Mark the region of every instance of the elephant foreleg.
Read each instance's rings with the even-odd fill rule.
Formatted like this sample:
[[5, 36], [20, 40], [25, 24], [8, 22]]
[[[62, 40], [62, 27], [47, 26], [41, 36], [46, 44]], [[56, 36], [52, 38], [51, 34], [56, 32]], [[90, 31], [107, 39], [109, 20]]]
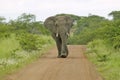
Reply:
[[56, 43], [58, 51], [58, 56], [59, 58], [61, 54], [61, 50], [62, 42], [59, 34], [56, 38], [56, 34], [52, 34], [53, 39], [57, 42]]
[[69, 53], [67, 45], [66, 46], [65, 48], [66, 52], [66, 57], [67, 57]]
[[68, 54], [67, 41], [68, 36], [66, 36], [68, 35], [63, 33], [59, 36], [61, 36], [62, 44], [61, 48], [62, 46], [61, 51], [61, 57], [65, 58], [69, 55]]

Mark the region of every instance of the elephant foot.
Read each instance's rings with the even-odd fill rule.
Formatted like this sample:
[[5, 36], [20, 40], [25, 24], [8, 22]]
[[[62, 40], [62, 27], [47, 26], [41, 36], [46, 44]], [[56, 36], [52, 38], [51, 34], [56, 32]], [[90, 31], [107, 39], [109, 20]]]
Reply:
[[57, 58], [66, 58], [68, 56], [64, 55], [58, 55]]
[[64, 55], [61, 55], [61, 58], [66, 58], [68, 56]]
[[62, 58], [66, 58], [68, 56], [65, 54], [61, 54], [60, 57]]
[[59, 53], [58, 54], [57, 58], [66, 58], [68, 55], [68, 53], [61, 53], [63, 54]]

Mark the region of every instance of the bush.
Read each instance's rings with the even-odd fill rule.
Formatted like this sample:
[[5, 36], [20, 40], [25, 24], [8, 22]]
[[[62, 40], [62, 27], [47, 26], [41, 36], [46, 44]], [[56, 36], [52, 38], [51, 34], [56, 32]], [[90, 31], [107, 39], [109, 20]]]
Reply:
[[98, 71], [99, 71], [101, 76], [104, 77], [105, 80], [120, 80], [120, 70], [119, 68], [120, 64], [119, 60], [120, 62], [120, 54], [119, 56], [120, 51], [116, 50], [111, 46], [110, 47], [111, 43], [110, 45], [109, 42], [105, 40], [101, 40], [99, 39], [100, 40], [95, 40], [89, 43], [87, 47], [88, 47], [87, 50], [86, 55], [89, 59], [91, 61], [95, 64]]
[[21, 46], [21, 48], [23, 48], [25, 50], [29, 51], [36, 50], [40, 50], [45, 44], [50, 43], [52, 42], [50, 38], [48, 36], [48, 38], [44, 36], [44, 38], [42, 35], [32, 34], [24, 33], [22, 34], [16, 38], [18, 39]]
[[11, 26], [9, 26], [5, 24], [0, 24], [0, 39], [5, 38], [11, 37], [10, 36], [10, 32], [11, 34], [12, 30]]
[[106, 61], [110, 55], [111, 53], [111, 47], [110, 47], [108, 42], [106, 40], [102, 40], [98, 39], [99, 40], [95, 40], [89, 43], [88, 44], [88, 51], [87, 49], [88, 53], [92, 53], [96, 55], [97, 60], [102, 61]]
[[92, 29], [84, 29], [84, 31], [82, 31], [78, 34], [74, 34], [69, 40], [69, 43], [72, 44], [86, 44], [91, 41], [93, 41], [94, 38], [95, 40], [96, 34], [94, 33], [95, 31], [90, 30]]
[[113, 47], [116, 49], [120, 49], [120, 35], [113, 38]]

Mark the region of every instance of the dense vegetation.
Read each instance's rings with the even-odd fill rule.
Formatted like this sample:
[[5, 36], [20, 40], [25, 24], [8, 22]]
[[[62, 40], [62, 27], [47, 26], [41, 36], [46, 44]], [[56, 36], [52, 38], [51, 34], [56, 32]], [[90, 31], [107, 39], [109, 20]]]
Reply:
[[94, 62], [97, 66], [98, 72], [99, 70], [101, 74], [105, 80], [120, 80], [120, 70], [119, 68], [120, 64], [119, 60], [120, 62], [120, 11], [114, 11], [108, 14], [110, 15], [108, 16], [112, 16], [113, 18], [112, 20], [104, 19], [106, 18], [96, 15], [83, 16], [77, 20], [77, 24], [78, 25], [74, 26], [74, 30], [75, 29], [73, 34], [69, 40], [69, 43], [72, 44], [81, 44], [86, 45], [87, 43], [87, 50], [86, 54], [90, 60]]
[[44, 28], [43, 24], [44, 23], [40, 21], [36, 21], [35, 18], [36, 18], [35, 15], [31, 14], [29, 14], [23, 13], [23, 14], [18, 17], [18, 18], [14, 20], [10, 20], [9, 22], [5, 22], [5, 18], [4, 17], [0, 17], [0, 80], [6, 74], [12, 71], [14, 71], [20, 67], [21, 67], [26, 64], [40, 57], [44, 51], [48, 49], [54, 44], [52, 39], [49, 35], [49, 32]]
[[[120, 68], [119, 70], [120, 62], [120, 36], [120, 11], [114, 11], [108, 14], [114, 18], [111, 20], [107, 19], [103, 17], [96, 15], [82, 16], [78, 16], [70, 14], [56, 14], [59, 15], [68, 15], [72, 17], [75, 21], [76, 24], [73, 27], [71, 31], [71, 35], [68, 41], [69, 41], [69, 44], [80, 44], [87, 45], [87, 50], [86, 54], [91, 61], [97, 66], [97, 69], [105, 80], [120, 80]], [[14, 20], [10, 20], [9, 22], [5, 22], [5, 18], [4, 17], [0, 17], [0, 75], [2, 75], [3, 75], [12, 71], [15, 71], [12, 69], [16, 69], [25, 64], [28, 63], [33, 60], [37, 58], [35, 57], [40, 57], [41, 53], [43, 53], [44, 49], [48, 48], [50, 45], [54, 44], [52, 39], [49, 35], [50, 33], [44, 28], [43, 23], [42, 21], [36, 21], [36, 17], [34, 16], [36, 15], [23, 13], [22, 15], [18, 16], [18, 18]]]

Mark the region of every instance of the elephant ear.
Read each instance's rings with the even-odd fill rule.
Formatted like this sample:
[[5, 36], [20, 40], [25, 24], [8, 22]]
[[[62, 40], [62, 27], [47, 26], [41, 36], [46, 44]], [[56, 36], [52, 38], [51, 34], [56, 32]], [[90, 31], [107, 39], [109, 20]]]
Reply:
[[49, 30], [52, 32], [56, 31], [55, 30], [55, 17], [53, 15], [52, 17], [48, 17], [44, 22], [44, 26]]

